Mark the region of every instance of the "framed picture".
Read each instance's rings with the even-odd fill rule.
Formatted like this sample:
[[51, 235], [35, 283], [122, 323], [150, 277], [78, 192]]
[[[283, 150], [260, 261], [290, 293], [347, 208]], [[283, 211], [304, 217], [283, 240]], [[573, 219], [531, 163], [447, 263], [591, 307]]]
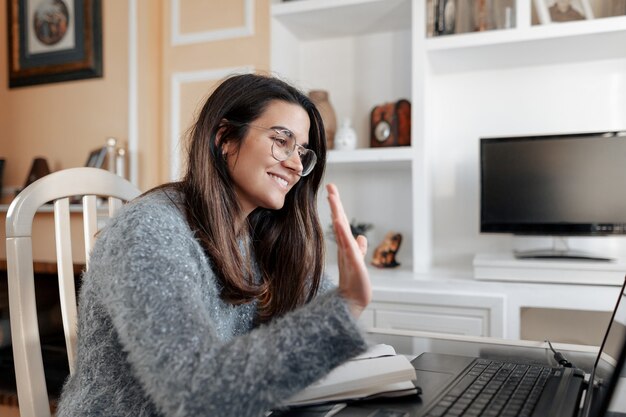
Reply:
[[102, 45], [101, 0], [7, 0], [8, 10], [7, 14], [9, 33], [8, 40], [9, 88], [49, 83], [98, 77], [102, 77]]
[[592, 19], [594, 18], [592, 9], [588, 0], [534, 0], [534, 2], [539, 20], [540, 24], [545, 24], [555, 22], [567, 22], [579, 20]]

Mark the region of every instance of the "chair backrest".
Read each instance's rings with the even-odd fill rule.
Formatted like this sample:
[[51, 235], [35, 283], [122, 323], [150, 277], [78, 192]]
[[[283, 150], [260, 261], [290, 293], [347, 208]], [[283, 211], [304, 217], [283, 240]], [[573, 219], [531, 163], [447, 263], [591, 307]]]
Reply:
[[[44, 374], [36, 308], [32, 245], [32, 223], [37, 210], [46, 203], [53, 202], [54, 208], [55, 241], [59, 282], [60, 301], [70, 372], [74, 371], [76, 341], [77, 313], [74, 280], [74, 272], [71, 249], [70, 214], [70, 197], [82, 196], [86, 268], [98, 227], [98, 218], [104, 210], [104, 217], [112, 216], [124, 201], [129, 201], [140, 194], [139, 190], [128, 181], [105, 170], [94, 168], [72, 168], [50, 174], [29, 185], [14, 199], [8, 210], [6, 221], [6, 242], [10, 321], [19, 405], [21, 417], [50, 417], [48, 394]], [[98, 206], [98, 197], [108, 197], [108, 205]]]

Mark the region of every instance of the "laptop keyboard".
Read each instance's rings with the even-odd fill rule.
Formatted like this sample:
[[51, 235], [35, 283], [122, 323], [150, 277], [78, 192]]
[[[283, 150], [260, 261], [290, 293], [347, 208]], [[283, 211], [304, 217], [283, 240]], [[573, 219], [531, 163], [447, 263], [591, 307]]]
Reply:
[[542, 390], [553, 369], [548, 367], [510, 363], [478, 359], [468, 373], [460, 379], [446, 395], [430, 410], [426, 417], [458, 417], [462, 416], [473, 417], [530, 417], [539, 399]]

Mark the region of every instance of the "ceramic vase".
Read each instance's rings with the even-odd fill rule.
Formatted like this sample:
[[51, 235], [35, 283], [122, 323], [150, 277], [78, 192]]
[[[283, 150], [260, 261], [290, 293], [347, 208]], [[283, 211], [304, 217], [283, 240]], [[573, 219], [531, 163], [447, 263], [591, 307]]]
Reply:
[[334, 149], [334, 139], [337, 126], [335, 111], [330, 102], [328, 92], [324, 90], [311, 90], [309, 93], [309, 97], [318, 109], [324, 124], [325, 136], [326, 134], [327, 149]]
[[356, 149], [357, 143], [357, 136], [355, 130], [351, 127], [351, 119], [347, 118], [343, 120], [341, 127], [337, 130], [334, 141], [334, 148], [337, 150], [352, 150]]

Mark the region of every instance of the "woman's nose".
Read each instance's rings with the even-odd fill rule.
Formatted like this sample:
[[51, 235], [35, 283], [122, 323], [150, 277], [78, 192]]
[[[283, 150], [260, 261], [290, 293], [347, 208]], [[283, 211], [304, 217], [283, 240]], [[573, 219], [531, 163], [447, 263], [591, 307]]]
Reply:
[[295, 171], [299, 174], [303, 172], [303, 165], [300, 158], [299, 154], [297, 150], [295, 150], [287, 159], [282, 162], [287, 168]]

